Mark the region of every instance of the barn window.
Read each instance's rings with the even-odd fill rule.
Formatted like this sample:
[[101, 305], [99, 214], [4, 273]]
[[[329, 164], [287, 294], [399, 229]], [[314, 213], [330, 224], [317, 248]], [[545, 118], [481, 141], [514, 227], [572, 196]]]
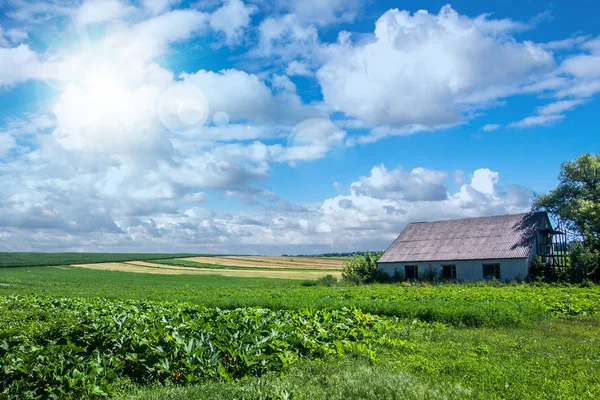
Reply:
[[442, 279], [447, 280], [456, 280], [456, 265], [442, 265]]
[[500, 280], [500, 264], [496, 263], [494, 264], [483, 264], [483, 278], [487, 280], [495, 278], [495, 279]]
[[405, 278], [408, 280], [413, 279], [418, 279], [418, 266], [416, 265], [405, 265]]

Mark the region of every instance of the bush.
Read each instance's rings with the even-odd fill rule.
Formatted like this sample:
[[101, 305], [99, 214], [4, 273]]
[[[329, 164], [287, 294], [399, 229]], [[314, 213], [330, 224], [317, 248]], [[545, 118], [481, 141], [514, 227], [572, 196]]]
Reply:
[[547, 273], [547, 268], [540, 255], [535, 255], [532, 259], [529, 270], [529, 275], [528, 273], [527, 281], [532, 282], [539, 282], [544, 281], [548, 278]]
[[380, 279], [382, 275], [377, 266], [377, 261], [384, 252], [378, 252], [374, 254], [367, 252], [365, 256], [358, 255], [354, 256], [349, 260], [344, 263], [344, 267], [342, 275], [343, 280], [356, 284], [372, 283]]
[[569, 256], [570, 260], [570, 267], [567, 273], [567, 279], [572, 283], [579, 283], [594, 276], [597, 268], [598, 268], [598, 251], [591, 251], [583, 246], [581, 243], [576, 243], [571, 247]]
[[335, 285], [338, 283], [338, 279], [334, 276], [329, 274], [321, 278], [317, 281], [319, 285], [330, 287]]

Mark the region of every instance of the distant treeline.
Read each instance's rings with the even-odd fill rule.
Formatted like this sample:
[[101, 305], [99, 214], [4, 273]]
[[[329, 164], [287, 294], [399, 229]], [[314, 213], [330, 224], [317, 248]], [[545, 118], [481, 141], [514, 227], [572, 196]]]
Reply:
[[[357, 251], [355, 252], [333, 253], [313, 254], [305, 255], [299, 254], [295, 255], [287, 254], [283, 254], [280, 256], [285, 257], [350, 257], [358, 255], [362, 256], [366, 255], [368, 251]], [[376, 253], [378, 251], [369, 251], [372, 253]]]

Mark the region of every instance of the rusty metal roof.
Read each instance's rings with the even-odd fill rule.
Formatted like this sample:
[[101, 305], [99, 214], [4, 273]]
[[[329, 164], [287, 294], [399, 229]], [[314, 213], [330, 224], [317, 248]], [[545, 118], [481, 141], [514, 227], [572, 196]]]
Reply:
[[544, 219], [549, 219], [545, 212], [528, 213], [485, 217], [429, 222], [412, 223], [407, 226], [378, 261], [381, 262], [405, 262], [471, 260], [492, 259], [525, 258], [529, 255], [535, 236]]

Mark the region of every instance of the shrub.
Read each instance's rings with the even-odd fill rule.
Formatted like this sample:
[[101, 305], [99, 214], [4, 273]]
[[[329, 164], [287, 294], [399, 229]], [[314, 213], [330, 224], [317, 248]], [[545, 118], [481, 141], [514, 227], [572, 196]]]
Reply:
[[529, 270], [529, 275], [528, 273], [527, 281], [532, 282], [536, 282], [545, 281], [547, 277], [546, 265], [543, 261], [541, 256], [535, 255], [532, 259]]
[[344, 262], [344, 268], [342, 274], [343, 280], [356, 284], [371, 283], [381, 278], [382, 275], [379, 270], [377, 265], [377, 261], [384, 252], [378, 252], [374, 254], [367, 252], [365, 256], [357, 255], [353, 256], [350, 260]]
[[572, 283], [579, 283], [594, 276], [595, 272], [598, 267], [598, 251], [591, 251], [580, 243], [576, 243], [571, 247], [569, 255], [570, 262], [570, 266], [567, 273], [567, 279]]
[[330, 287], [337, 284], [338, 283], [338, 279], [334, 276], [329, 274], [321, 278], [317, 281], [319, 285]]

